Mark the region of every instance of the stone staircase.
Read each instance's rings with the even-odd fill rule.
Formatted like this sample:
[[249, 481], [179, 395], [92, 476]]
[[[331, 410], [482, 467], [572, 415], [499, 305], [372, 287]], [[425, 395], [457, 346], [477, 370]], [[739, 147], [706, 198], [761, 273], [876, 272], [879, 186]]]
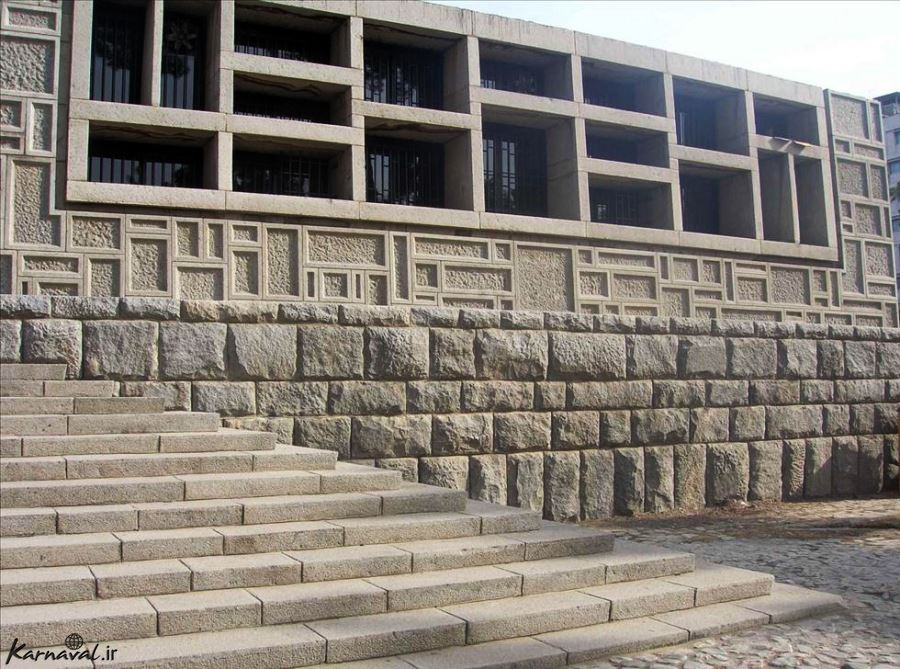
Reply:
[[[467, 500], [462, 492], [402, 482], [399, 472], [337, 462], [333, 451], [277, 444], [270, 433], [222, 429], [217, 414], [163, 411], [161, 399], [118, 397], [115, 381], [64, 381], [66, 366], [5, 364], [0, 367], [0, 501], [0, 606], [0, 647], [62, 648], [71, 632], [101, 649], [95, 660], [51, 661], [44, 666], [98, 667], [281, 668], [365, 661], [355, 666], [394, 668], [553, 667], [819, 613], [841, 606], [837, 597], [776, 583], [766, 574], [696, 562], [692, 555], [621, 541], [601, 530], [544, 522], [537, 513]], [[18, 666], [41, 666], [25, 659]]]

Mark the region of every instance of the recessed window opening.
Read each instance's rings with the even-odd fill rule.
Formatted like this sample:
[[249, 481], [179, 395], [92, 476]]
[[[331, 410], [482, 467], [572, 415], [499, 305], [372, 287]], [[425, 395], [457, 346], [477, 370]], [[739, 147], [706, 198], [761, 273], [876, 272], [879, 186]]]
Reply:
[[233, 187], [234, 191], [280, 195], [314, 197], [331, 197], [329, 174], [331, 170], [331, 161], [326, 157], [310, 155], [299, 152], [287, 152], [274, 154], [243, 151], [235, 151], [233, 157]]
[[171, 12], [166, 8], [163, 24], [162, 77], [161, 105], [165, 107], [200, 110], [204, 108], [206, 36], [206, 18], [202, 17]]
[[171, 187], [201, 188], [203, 176], [203, 152], [201, 148], [158, 144], [150, 144], [100, 139], [91, 139], [89, 143], [89, 180], [93, 182]]
[[99, 2], [93, 6], [93, 24], [91, 42], [91, 100], [137, 104], [141, 102], [141, 89], [144, 42], [145, 8]]
[[239, 21], [235, 25], [235, 52], [259, 56], [307, 62], [326, 64], [330, 63], [330, 35], [323, 33], [288, 29]]
[[547, 187], [545, 134], [542, 130], [495, 124], [485, 124], [483, 130], [483, 149], [485, 200], [487, 211], [542, 216], [547, 216]]
[[443, 66], [441, 53], [432, 50], [404, 47], [367, 41], [365, 45], [364, 74], [364, 99], [373, 102], [439, 109], [443, 108]]
[[444, 207], [444, 145], [371, 136], [366, 140], [366, 166], [367, 200], [371, 202], [415, 206]]

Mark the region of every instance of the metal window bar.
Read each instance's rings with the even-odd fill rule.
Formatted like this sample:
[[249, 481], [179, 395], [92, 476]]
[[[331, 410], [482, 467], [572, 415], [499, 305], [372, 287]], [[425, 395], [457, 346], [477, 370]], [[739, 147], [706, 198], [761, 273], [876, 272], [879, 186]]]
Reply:
[[90, 140], [89, 145], [89, 180], [93, 182], [191, 188], [202, 188], [203, 162], [203, 151], [196, 147], [184, 147], [103, 140]]
[[544, 95], [544, 80], [543, 73], [540, 69], [517, 64], [481, 59], [481, 87], [536, 95]]
[[330, 161], [326, 158], [311, 157], [300, 154], [265, 154], [239, 151], [234, 153], [233, 180], [234, 191], [280, 195], [314, 197], [331, 197], [329, 186]]
[[203, 109], [204, 105], [206, 34], [206, 22], [204, 18], [166, 12], [164, 16], [163, 30], [161, 106], [186, 109]]
[[486, 207], [488, 211], [543, 216], [547, 215], [546, 151], [544, 133], [538, 130], [493, 124], [485, 124], [483, 131], [484, 178]]
[[590, 193], [592, 222], [631, 226], [639, 226], [638, 209], [638, 196], [637, 192], [600, 188], [591, 188]]
[[364, 81], [364, 99], [369, 101], [407, 106], [441, 109], [443, 105], [443, 71], [441, 54], [430, 50], [405, 48], [367, 42], [365, 46]]
[[235, 52], [282, 59], [326, 64], [330, 64], [330, 38], [329, 34], [293, 30], [238, 22], [235, 26]]
[[289, 98], [252, 92], [234, 92], [234, 113], [245, 115], [319, 123], [330, 123], [330, 107], [328, 101], [299, 99]]
[[719, 214], [718, 185], [715, 180], [706, 178], [687, 175], [682, 175], [680, 179], [682, 208], [682, 224], [685, 231], [717, 234], [719, 230]]
[[714, 103], [710, 101], [684, 96], [675, 95], [677, 140], [679, 144], [698, 148], [711, 149], [716, 149], [716, 123]]
[[143, 9], [125, 6], [98, 3], [94, 6], [93, 15], [91, 58], [91, 99], [95, 100], [136, 104], [140, 103], [145, 18]]
[[367, 200], [371, 202], [431, 207], [444, 207], [444, 170], [442, 145], [419, 142], [393, 140], [378, 138], [367, 138], [366, 153]]

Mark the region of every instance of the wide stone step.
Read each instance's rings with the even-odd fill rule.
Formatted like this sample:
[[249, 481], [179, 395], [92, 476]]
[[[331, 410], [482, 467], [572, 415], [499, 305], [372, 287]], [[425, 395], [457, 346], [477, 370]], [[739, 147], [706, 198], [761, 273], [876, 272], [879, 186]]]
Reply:
[[145, 414], [160, 413], [164, 411], [164, 400], [160, 398], [138, 397], [0, 397], [0, 413], [7, 415], [87, 414]]
[[464, 492], [416, 484], [404, 484], [399, 490], [346, 493], [319, 494], [170, 502], [0, 509], [0, 537], [17, 537], [59, 533], [63, 534], [170, 529], [242, 524], [261, 524], [417, 513], [442, 512], [465, 512], [467, 507]]
[[109, 435], [155, 433], [200, 432], [215, 432], [220, 426], [219, 414], [194, 412], [164, 412], [166, 413], [92, 415], [86, 414], [67, 415], [51, 414], [25, 415], [4, 415], [0, 421], [0, 430], [7, 435], [36, 436], [87, 435]]
[[32, 481], [94, 478], [147, 477], [186, 474], [227, 473], [262, 471], [331, 469], [335, 466], [337, 454], [331, 451], [278, 444], [273, 451], [222, 451], [190, 453], [104, 454], [73, 456], [0, 458], [0, 481]]
[[334, 470], [290, 471], [253, 471], [245, 472], [121, 478], [101, 478], [37, 481], [13, 481], [0, 484], [4, 508], [22, 508], [166, 502], [280, 495], [297, 495], [394, 489], [399, 486], [401, 478], [399, 472], [345, 464]]
[[0, 397], [93, 397], [106, 398], [118, 396], [119, 386], [118, 382], [103, 380], [66, 380], [62, 381], [52, 380], [48, 381], [20, 380], [1, 380], [0, 385]]
[[168, 433], [89, 435], [41, 436], [3, 436], [3, 457], [29, 457], [158, 453], [202, 453], [222, 451], [255, 451], [274, 450], [277, 438], [275, 434], [267, 432], [220, 428], [208, 431]]
[[0, 379], [5, 380], [62, 380], [66, 378], [67, 364], [34, 364], [12, 363], [3, 363], [0, 367]]

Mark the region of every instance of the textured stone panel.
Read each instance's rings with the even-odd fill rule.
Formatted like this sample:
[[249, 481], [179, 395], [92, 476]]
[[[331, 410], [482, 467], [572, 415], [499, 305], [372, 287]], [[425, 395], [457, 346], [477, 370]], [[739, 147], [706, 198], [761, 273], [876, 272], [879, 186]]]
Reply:
[[396, 382], [350, 381], [330, 382], [329, 393], [329, 412], [336, 414], [356, 415], [373, 414], [381, 414], [388, 415], [402, 413], [406, 408], [406, 399], [405, 384]]
[[546, 332], [534, 331], [509, 331], [488, 329], [478, 331], [475, 341], [475, 359], [478, 377], [486, 379], [533, 380], [541, 380], [545, 378], [548, 364], [548, 338]]
[[167, 278], [168, 257], [166, 241], [161, 239], [132, 239], [130, 244], [131, 252], [130, 264], [131, 274], [131, 285], [133, 289], [141, 291], [166, 291], [168, 283]]
[[90, 259], [90, 295], [94, 297], [111, 297], [120, 295], [121, 275], [120, 260], [108, 260]]
[[349, 276], [345, 273], [322, 272], [322, 296], [326, 298], [341, 298], [350, 299], [350, 281]]
[[674, 506], [674, 455], [672, 447], [664, 446], [645, 448], [645, 511], [657, 513], [673, 510]]
[[415, 253], [422, 255], [451, 257], [478, 258], [485, 259], [489, 258], [489, 250], [487, 242], [464, 240], [452, 240], [435, 238], [417, 237], [415, 241]]
[[486, 291], [507, 292], [512, 290], [512, 275], [510, 269], [500, 269], [444, 265], [444, 287], [448, 290], [463, 290]]
[[838, 175], [839, 191], [844, 194], [866, 197], [868, 195], [866, 184], [866, 168], [864, 164], [851, 161], [842, 160], [838, 160]]
[[270, 295], [296, 296], [300, 294], [298, 245], [296, 231], [280, 229], [266, 229], [267, 273], [267, 288]]
[[832, 494], [832, 438], [808, 439], [806, 445], [804, 494], [808, 498], [825, 497]]
[[207, 245], [206, 250], [209, 257], [216, 258], [224, 258], [224, 226], [220, 224], [207, 224]]
[[891, 277], [893, 276], [893, 267], [891, 249], [890, 245], [880, 244], [866, 243], [866, 253], [865, 268], [868, 275]]
[[15, 100], [4, 100], [0, 102], [0, 125], [18, 128], [22, 128], [22, 102]]
[[883, 167], [879, 165], [870, 165], [870, 196], [875, 199], [888, 200], [885, 172]]
[[219, 382], [199, 381], [192, 384], [192, 407], [194, 411], [209, 412], [216, 412], [223, 416], [241, 416], [256, 414], [256, 402], [255, 387], [252, 382]]
[[79, 286], [75, 283], [67, 283], [41, 280], [38, 285], [38, 290], [39, 294], [51, 296], [61, 296], [74, 297], [79, 295]]
[[21, 346], [22, 322], [18, 320], [5, 319], [0, 321], [0, 362], [20, 362], [21, 354]]
[[881, 211], [879, 207], [857, 203], [855, 209], [856, 214], [855, 223], [855, 229], [856, 233], [861, 234], [882, 236], [881, 215]]
[[[47, 41], [7, 35], [0, 43], [0, 61], [7, 66], [0, 68], [0, 88], [26, 92], [52, 93], [55, 64], [54, 43]], [[15, 63], [15, 68], [9, 65]]]
[[613, 274], [613, 296], [618, 299], [656, 299], [656, 278], [649, 276], [637, 276], [618, 274]]
[[437, 265], [417, 263], [415, 267], [415, 284], [417, 287], [430, 288], [438, 288], [438, 270]]
[[394, 283], [394, 291], [395, 297], [406, 300], [410, 298], [409, 273], [408, 239], [405, 237], [398, 236], [393, 238]]
[[351, 444], [351, 454], [353, 458], [412, 457], [426, 456], [431, 454], [431, 435], [432, 421], [430, 416], [402, 415], [404, 416], [370, 416], [354, 417], [352, 421]]
[[814, 379], [817, 374], [817, 345], [816, 341], [804, 340], [785, 339], [778, 341], [778, 376], [782, 378], [795, 379]]
[[802, 269], [774, 268], [771, 270], [772, 280], [772, 300], [777, 303], [810, 304], [809, 271]]
[[178, 274], [179, 295], [182, 299], [203, 300], [220, 300], [224, 298], [224, 291], [223, 270], [218, 268], [180, 267], [176, 270]]
[[54, 272], [77, 273], [79, 267], [78, 258], [57, 257], [28, 255], [23, 255], [23, 270], [33, 272]]
[[690, 294], [688, 290], [684, 289], [667, 289], [665, 288], [661, 290], [662, 296], [662, 302], [660, 315], [664, 317], [685, 317], [690, 315]]
[[599, 272], [581, 271], [579, 274], [579, 284], [581, 295], [604, 297], [609, 297], [609, 281], [608, 274], [604, 272]]
[[517, 249], [517, 306], [522, 309], [533, 310], [570, 311], [574, 310], [572, 254], [569, 249], [529, 247], [519, 245]]
[[363, 374], [363, 329], [325, 325], [300, 327], [300, 371], [302, 376], [306, 378], [335, 379], [350, 379], [361, 378]]
[[721, 284], [722, 280], [721, 273], [721, 263], [717, 261], [705, 261], [702, 263], [703, 273], [703, 282], [708, 283]]
[[775, 378], [777, 367], [777, 358], [776, 341], [768, 339], [740, 338], [728, 338], [727, 343], [729, 376], [733, 378]]
[[765, 279], [757, 278], [737, 277], [737, 296], [740, 301], [753, 302], [763, 302], [767, 301], [767, 288]]
[[37, 151], [52, 151], [53, 147], [53, 109], [51, 105], [41, 104], [34, 103], [32, 107], [32, 148]]
[[432, 422], [432, 452], [436, 455], [459, 455], [488, 453], [493, 451], [493, 426], [490, 414], [449, 414], [445, 415], [434, 415]]
[[235, 294], [251, 295], [255, 296], [259, 294], [259, 270], [258, 261], [259, 255], [255, 252], [234, 252], [232, 266], [234, 289]]
[[[61, 242], [60, 221], [49, 214], [49, 206], [51, 189], [50, 172], [50, 165], [45, 163], [34, 163], [13, 161], [12, 165], [13, 171], [13, 203], [12, 208], [13, 240], [18, 243], [60, 246]], [[6, 67], [2, 70], [13, 70], [18, 68]], [[4, 59], [3, 62], [11, 62]]]
[[518, 453], [506, 456], [507, 470], [507, 503], [512, 506], [534, 511], [542, 511], [544, 503], [543, 474], [544, 470], [544, 459], [542, 453]]
[[461, 405], [464, 411], [488, 411], [495, 412], [531, 410], [534, 404], [534, 384], [527, 382], [505, 381], [467, 381], [462, 383], [461, 396]]
[[635, 336], [629, 338], [628, 353], [628, 374], [630, 378], [643, 379], [649, 379], [670, 378], [676, 376], [679, 344], [678, 336]]
[[697, 260], [688, 258], [679, 258], [677, 257], [672, 259], [671, 268], [671, 279], [677, 281], [683, 281], [696, 282], [699, 278]]
[[366, 330], [366, 374], [368, 378], [405, 380], [410, 379], [427, 378], [429, 371], [429, 331], [424, 328], [406, 328], [370, 327]]
[[455, 381], [410, 381], [407, 385], [407, 409], [409, 413], [454, 413], [460, 411], [460, 383]]
[[842, 273], [842, 283], [844, 292], [857, 293], [864, 293], [864, 288], [863, 263], [861, 255], [861, 245], [859, 241], [851, 240], [844, 240], [844, 270]]
[[599, 264], [604, 265], [649, 268], [655, 268], [655, 259], [653, 255], [625, 254], [620, 254], [611, 252], [597, 251], [597, 260]]
[[864, 139], [868, 137], [868, 120], [865, 102], [832, 94], [830, 104], [832, 120], [835, 133]]
[[71, 219], [72, 233], [72, 245], [79, 248], [102, 249], [112, 250], [121, 248], [121, 220], [117, 219], [91, 216], [81, 216], [73, 215]]
[[820, 406], [814, 405], [800, 405], [798, 406], [782, 406], [766, 407], [767, 418], [766, 423], [766, 435], [768, 439], [811, 437], [821, 434], [822, 430], [822, 410]]
[[325, 231], [309, 231], [307, 240], [309, 261], [319, 263], [341, 264], [365, 266], [386, 266], [385, 240], [384, 236], [358, 233], [345, 233]]
[[228, 327], [228, 352], [229, 362], [236, 378], [242, 379], [275, 380], [285, 380], [293, 378], [296, 371], [297, 361], [297, 327], [290, 325], [264, 324], [235, 324]]
[[383, 275], [369, 275], [367, 279], [367, 303], [374, 305], [388, 305], [388, 284], [387, 277]]
[[35, 28], [45, 30], [56, 30], [56, 14], [51, 11], [41, 11], [34, 9], [29, 9], [12, 7], [7, 10], [9, 24], [13, 26], [19, 26], [29, 28]]

